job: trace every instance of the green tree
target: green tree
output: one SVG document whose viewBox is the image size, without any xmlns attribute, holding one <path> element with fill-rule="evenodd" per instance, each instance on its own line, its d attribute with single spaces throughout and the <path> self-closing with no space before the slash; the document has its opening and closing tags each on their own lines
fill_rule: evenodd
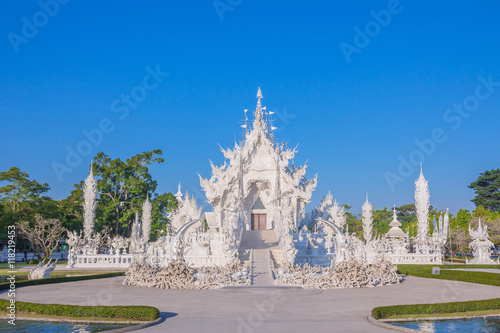
<svg viewBox="0 0 500 333">
<path fill-rule="evenodd" d="M 7 233 L 7 227 L 21 221 L 26 221 L 32 224 L 35 222 L 35 216 L 38 214 L 48 218 L 58 218 L 60 213 L 58 203 L 54 200 L 47 196 L 43 196 L 50 188 L 47 183 L 39 183 L 38 181 L 30 179 L 28 173 L 12 166 L 9 170 L 0 172 L 0 182 L 4 184 L 0 189 L 0 238 L 5 240 Z M 19 249 L 24 247 L 23 238 L 21 234 L 17 244 Z"/>
<path fill-rule="evenodd" d="M 372 231 L 373 237 L 377 237 L 379 235 L 385 235 L 389 230 L 390 229 L 389 224 L 392 220 L 392 218 L 393 212 L 386 207 L 383 208 L 385 209 L 379 210 L 373 210 L 373 227 Z"/>
<path fill-rule="evenodd" d="M 83 226 L 83 180 L 79 183 L 74 185 L 74 189 L 73 189 L 68 197 L 64 199 L 59 201 L 59 205 L 61 214 L 60 218 L 63 223 L 64 227 L 71 231 L 78 231 L 82 230 Z M 100 224 L 96 226 L 96 231 L 101 231 Z"/>
<path fill-rule="evenodd" d="M 454 218 L 453 216 L 450 220 L 450 228 L 454 229 L 456 228 L 467 229 L 468 226 L 473 217 L 469 210 L 465 209 L 459 209 L 459 210 Z"/>
<path fill-rule="evenodd" d="M 3 205 L 9 208 L 13 215 L 14 222 L 17 222 L 18 213 L 22 209 L 21 204 L 24 201 L 33 201 L 39 198 L 44 193 L 51 189 L 47 183 L 40 184 L 38 181 L 29 179 L 29 175 L 25 172 L 14 166 L 7 171 L 0 172 L 0 182 L 8 182 L 10 183 L 0 188 L 0 199 Z"/>
<path fill-rule="evenodd" d="M 142 204 L 149 193 L 151 198 L 157 187 L 157 182 L 152 179 L 148 166 L 157 163 L 161 163 L 165 161 L 161 157 L 162 151 L 158 149 L 148 152 L 144 152 L 131 157 L 124 161 L 119 158 L 112 159 L 102 152 L 95 157 L 93 165 L 94 175 L 98 177 L 97 187 L 100 195 L 99 210 L 97 215 L 101 217 L 103 223 L 108 225 L 114 222 L 115 235 L 124 233 L 130 229 L 131 222 L 134 218 L 135 211 L 140 211 Z"/>
<path fill-rule="evenodd" d="M 486 209 L 495 212 L 500 212 L 500 168 L 495 170 L 495 169 L 481 173 L 475 182 L 471 183 L 468 187 L 475 190 L 476 196 L 475 198 L 471 200 L 477 207 L 482 206 Z"/>
<path fill-rule="evenodd" d="M 480 205 L 473 211 L 472 216 L 480 218 L 484 221 L 493 221 L 499 219 L 500 219 L 500 212 L 491 211 L 487 209 Z"/>
<path fill-rule="evenodd" d="M 151 237 L 154 242 L 158 237 L 166 234 L 168 223 L 167 214 L 173 210 L 177 209 L 178 205 L 177 200 L 172 193 L 163 193 L 152 200 L 152 218 Z"/>
<path fill-rule="evenodd" d="M 350 210 L 352 207 L 345 204 L 343 205 L 345 212 L 346 220 L 346 224 L 348 228 L 349 232 L 349 234 L 351 234 L 355 233 L 358 237 L 362 237 L 363 235 L 362 221 L 353 214 Z"/>
</svg>

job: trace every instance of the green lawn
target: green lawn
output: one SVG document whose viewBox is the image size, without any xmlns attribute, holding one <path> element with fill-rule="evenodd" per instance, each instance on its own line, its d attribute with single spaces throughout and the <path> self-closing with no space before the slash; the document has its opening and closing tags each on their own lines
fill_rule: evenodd
<svg viewBox="0 0 500 333">
<path fill-rule="evenodd" d="M 121 276 L 125 276 L 125 272 L 112 272 L 108 273 L 102 272 L 96 272 L 94 271 L 92 275 L 84 275 L 84 274 L 77 276 L 70 276 L 72 277 L 63 276 L 59 277 L 55 276 L 50 278 L 44 279 L 28 280 L 20 281 L 16 281 L 16 287 L 21 287 L 26 286 L 47 284 L 67 282 L 86 280 L 104 278 Z M 4 283 L 0 283 L 0 290 L 5 290 L 10 288 L 10 284 L 8 281 Z M 66 274 L 69 272 L 64 272 L 62 273 Z M 71 272 L 72 275 L 75 272 Z"/>
<path fill-rule="evenodd" d="M 401 274 L 427 278 L 443 279 L 482 284 L 496 286 L 500 286 L 500 274 L 496 273 L 477 272 L 469 271 L 463 271 L 447 270 L 447 269 L 470 268 L 494 268 L 498 269 L 500 265 L 398 265 L 398 273 Z M 440 275 L 432 275 L 432 267 L 436 267 L 436 266 L 441 268 Z"/>
</svg>

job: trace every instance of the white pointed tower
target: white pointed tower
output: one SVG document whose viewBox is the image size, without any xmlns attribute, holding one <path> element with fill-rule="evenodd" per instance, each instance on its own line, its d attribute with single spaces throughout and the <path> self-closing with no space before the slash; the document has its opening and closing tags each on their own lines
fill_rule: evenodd
<svg viewBox="0 0 500 333">
<path fill-rule="evenodd" d="M 363 232 L 365 241 L 367 242 L 371 241 L 372 237 L 373 215 L 373 207 L 369 201 L 368 200 L 368 194 L 366 194 L 366 200 L 362 207 L 362 216 Z"/>
<path fill-rule="evenodd" d="M 152 219 L 152 205 L 149 199 L 149 195 L 148 193 L 146 200 L 143 204 L 142 209 L 142 240 L 145 245 L 149 242 L 151 229 Z"/>
<path fill-rule="evenodd" d="M 429 235 L 429 219 L 430 197 L 428 186 L 428 182 L 425 178 L 422 171 L 422 164 L 421 166 L 421 171 L 419 177 L 415 183 L 415 201 L 416 213 L 418 221 L 417 226 L 417 238 L 419 242 L 423 242 L 428 239 Z"/>
<path fill-rule="evenodd" d="M 83 216 L 84 236 L 87 240 L 92 238 L 95 226 L 95 211 L 97 203 L 97 182 L 93 175 L 93 169 L 91 163 L 89 174 L 84 183 L 83 192 L 84 201 L 83 204 Z"/>
</svg>

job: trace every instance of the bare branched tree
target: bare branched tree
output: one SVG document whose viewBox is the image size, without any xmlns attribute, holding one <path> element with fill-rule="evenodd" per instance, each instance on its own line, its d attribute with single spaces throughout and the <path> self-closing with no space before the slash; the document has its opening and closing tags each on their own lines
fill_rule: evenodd
<svg viewBox="0 0 500 333">
<path fill-rule="evenodd" d="M 34 254 L 38 259 L 49 259 L 53 251 L 57 248 L 59 240 L 62 239 L 64 234 L 67 230 L 63 226 L 59 219 L 48 219 L 44 218 L 40 215 L 36 215 L 33 227 L 26 221 L 18 222 L 17 227 L 19 234 L 25 238 L 31 243 Z"/>
<path fill-rule="evenodd" d="M 466 232 L 467 231 L 462 228 L 457 227 L 450 230 L 450 236 L 452 241 L 453 251 L 453 252 L 457 252 L 462 254 L 463 255 L 467 251 L 469 242 L 471 241 L 470 237 L 469 237 Z"/>
</svg>

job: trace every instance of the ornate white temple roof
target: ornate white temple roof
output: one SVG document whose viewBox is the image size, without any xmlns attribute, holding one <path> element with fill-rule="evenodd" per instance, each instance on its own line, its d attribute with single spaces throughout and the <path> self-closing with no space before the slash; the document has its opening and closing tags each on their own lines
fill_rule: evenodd
<svg viewBox="0 0 500 333">
<path fill-rule="evenodd" d="M 393 219 L 391 223 L 389 224 L 391 227 L 391 228 L 387 234 L 386 236 L 389 237 L 406 237 L 406 235 L 400 228 L 400 227 L 402 224 L 398 221 L 396 211 L 395 205 L 394 204 L 393 213 Z"/>
<path fill-rule="evenodd" d="M 273 213 L 285 196 L 292 201 L 298 215 L 306 215 L 301 211 L 309 201 L 317 183 L 317 177 L 310 180 L 305 178 L 307 165 L 296 167 L 292 161 L 298 149 L 288 149 L 282 144 L 275 144 L 272 135 L 273 128 L 270 124 L 269 119 L 272 115 L 266 111 L 266 107 L 261 105 L 262 93 L 259 86 L 257 94 L 257 104 L 251 129 L 245 124 L 245 138 L 240 144 L 236 143 L 234 149 L 220 149 L 226 160 L 222 166 L 218 167 L 211 163 L 212 175 L 209 179 L 205 179 L 200 176 L 200 183 L 209 202 L 222 223 L 223 219 L 223 212 L 230 206 L 239 206 L 245 214 L 249 214 L 257 199 L 260 198 L 267 210 L 268 218 L 272 218 Z M 250 216 L 245 216 L 246 220 Z M 296 220 L 300 218 L 296 216 Z"/>
</svg>

